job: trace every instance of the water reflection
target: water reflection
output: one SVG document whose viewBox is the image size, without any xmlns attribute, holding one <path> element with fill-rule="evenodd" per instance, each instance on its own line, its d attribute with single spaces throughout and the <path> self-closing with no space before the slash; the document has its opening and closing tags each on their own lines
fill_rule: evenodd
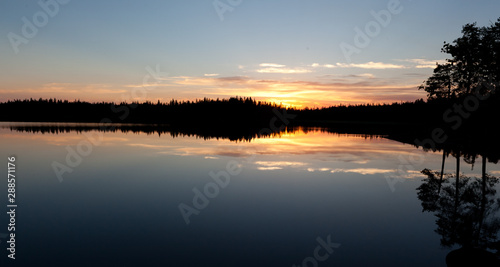
<svg viewBox="0 0 500 267">
<path fill-rule="evenodd" d="M 442 162 L 440 171 L 433 171 L 427 168 L 421 171 L 426 177 L 423 182 L 416 190 L 424 212 L 431 212 L 435 214 L 437 228 L 435 232 L 441 236 L 440 242 L 443 247 L 453 248 L 457 246 L 461 247 L 454 250 L 447 255 L 446 260 L 448 266 L 499 266 L 500 243 L 497 235 L 500 229 L 500 220 L 498 213 L 500 206 L 500 198 L 497 196 L 495 186 L 499 183 L 499 179 L 487 173 L 487 158 L 483 156 L 481 164 L 481 177 L 463 175 L 460 171 L 461 152 L 448 152 L 443 150 Z M 456 159 L 456 168 L 455 173 L 445 173 L 445 160 L 449 153 Z M 477 156 L 466 156 L 465 162 L 474 164 Z"/>
<path fill-rule="evenodd" d="M 245 160 L 247 168 L 255 169 L 262 172 L 292 170 L 312 173 L 316 172 L 336 174 L 347 173 L 365 175 L 395 175 L 397 171 L 394 167 L 399 162 L 394 155 L 403 154 L 410 155 L 415 153 L 415 147 L 390 140 L 381 135 L 355 134 L 348 134 L 336 133 L 326 128 L 304 128 L 300 127 L 290 128 L 265 136 L 251 136 L 245 140 L 227 138 L 222 135 L 218 135 L 212 138 L 207 133 L 193 134 L 189 132 L 177 132 L 172 129 L 145 125 L 117 125 L 112 129 L 101 129 L 98 124 L 44 123 L 11 123 L 2 125 L 5 130 L 10 130 L 11 134 L 3 134 L 4 138 L 11 138 L 15 140 L 22 138 L 35 138 L 42 139 L 49 144 L 59 146 L 73 145 L 86 138 L 86 134 L 97 135 L 104 132 L 102 147 L 117 146 L 129 147 L 144 151 L 152 155 L 165 156 L 181 156 L 200 157 L 206 160 L 219 160 L 225 157 L 246 159 L 258 157 L 254 160 Z M 422 177 L 417 170 L 409 170 L 404 178 Z M 133 133 L 132 137 L 127 133 Z M 25 135 L 29 133 L 34 135 Z"/>
<path fill-rule="evenodd" d="M 455 234 L 463 227 L 456 223 L 466 212 L 460 210 L 468 207 L 472 219 L 480 210 L 469 203 L 481 206 L 481 199 L 467 202 L 463 192 L 475 192 L 493 201 L 496 182 L 487 174 L 486 189 L 482 191 L 482 177 L 476 182 L 471 178 L 463 185 L 465 174 L 461 174 L 460 183 L 453 188 L 454 176 L 441 161 L 457 153 L 448 150 L 443 154 L 433 151 L 424 152 L 412 145 L 394 141 L 379 135 L 356 135 L 336 133 L 324 128 L 288 128 L 278 133 L 239 140 L 217 135 L 214 139 L 187 132 L 172 135 L 169 129 L 131 125 L 118 125 L 112 130 L 100 131 L 99 125 L 61 124 L 54 127 L 48 125 L 5 123 L 0 130 L 0 144 L 5 152 L 16 152 L 23 161 L 23 196 L 26 212 L 32 217 L 29 231 L 23 232 L 24 244 L 33 244 L 30 253 L 36 249 L 55 247 L 64 250 L 59 254 L 68 255 L 68 263 L 77 256 L 73 246 L 58 246 L 77 236 L 81 251 L 94 251 L 93 240 L 110 240 L 98 249 L 111 248 L 123 255 L 119 265 L 136 266 L 143 264 L 142 259 L 134 261 L 129 255 L 150 255 L 149 262 L 171 263 L 196 250 L 196 257 L 188 257 L 187 262 L 176 266 L 220 266 L 290 266 L 311 254 L 316 236 L 332 235 L 332 240 L 343 244 L 324 266 L 368 266 L 374 262 L 382 266 L 442 266 L 447 253 L 466 239 L 464 235 Z M 192 203 L 194 187 L 202 189 L 212 179 L 209 173 L 225 169 L 231 159 L 241 164 L 242 170 L 209 206 L 187 227 L 179 211 L 178 203 Z M 72 173 L 66 173 L 64 183 L 59 183 L 51 167 L 52 161 L 65 162 L 68 146 L 74 149 L 89 135 L 95 138 L 102 134 L 102 140 Z M 401 164 L 399 156 L 410 157 L 423 154 L 422 165 L 407 170 L 404 183 L 398 183 L 393 193 L 388 186 L 386 176 L 401 176 L 396 167 Z M 442 217 L 441 230 L 435 234 L 433 215 L 420 213 L 420 204 L 414 194 L 422 177 L 427 177 L 421 190 L 426 210 Z M 486 202 L 481 228 L 493 229 L 490 218 L 494 218 L 495 202 Z M 124 239 L 130 239 L 130 234 L 136 242 L 151 245 L 133 253 Z M 27 239 L 48 231 L 55 238 L 44 238 L 52 246 L 43 246 L 41 241 Z M 451 248 L 440 251 L 438 237 L 442 233 L 448 235 Z M 460 198 L 455 213 L 453 194 L 456 187 L 460 188 Z M 490 165 L 487 173 L 495 176 L 500 173 L 498 165 Z M 490 247 L 480 249 L 492 252 L 495 241 L 492 237 L 487 240 Z M 54 211 L 49 217 L 43 207 L 50 205 Z M 474 163 L 476 156 L 465 156 L 465 162 Z M 423 166 L 439 170 L 419 173 Z M 88 229 L 107 229 L 89 234 Z M 458 164 L 463 164 L 464 154 L 460 155 Z M 472 230 L 479 226 L 469 220 Z M 64 214 L 65 220 L 55 221 L 60 215 Z M 40 255 L 48 254 L 47 249 L 41 249 Z M 489 237 L 484 229 L 479 235 Z M 144 234 L 144 222 L 149 226 Z M 235 243 L 245 243 L 243 248 Z M 439 201 L 442 195 L 447 200 Z"/>
<path fill-rule="evenodd" d="M 82 133 L 91 131 L 133 133 L 144 133 L 148 135 L 168 135 L 172 137 L 189 137 L 194 136 L 205 140 L 216 139 L 227 139 L 231 141 L 251 141 L 259 138 L 274 137 L 301 132 L 305 134 L 314 132 L 331 133 L 338 134 L 343 132 L 335 131 L 332 129 L 321 127 L 288 127 L 276 128 L 273 130 L 266 128 L 243 128 L 219 127 L 208 128 L 190 127 L 175 127 L 165 124 L 138 124 L 116 123 L 109 124 L 101 123 L 71 123 L 63 122 L 59 123 L 55 122 L 0 122 L 0 128 L 9 129 L 12 131 L 21 132 L 48 134 L 60 134 L 73 132 Z M 350 134 L 348 135 L 369 138 L 379 137 L 382 135 L 372 134 Z"/>
<path fill-rule="evenodd" d="M 47 123 L 43 122 L 39 123 L 35 122 L 10 122 L 4 123 L 0 122 L 0 128 L 7 128 L 12 131 L 48 134 L 58 134 L 74 132 L 80 133 L 92 131 L 108 132 L 137 133 L 144 133 L 148 135 L 169 135 L 172 137 L 186 137 L 195 136 L 206 140 L 213 139 L 228 139 L 232 141 L 248 141 L 258 137 L 266 137 L 279 135 L 280 131 L 261 131 L 257 128 L 247 128 L 237 127 L 239 128 L 226 127 L 222 128 L 218 127 L 206 128 L 194 127 L 174 127 L 164 124 L 149 124 L 103 123 Z"/>
</svg>

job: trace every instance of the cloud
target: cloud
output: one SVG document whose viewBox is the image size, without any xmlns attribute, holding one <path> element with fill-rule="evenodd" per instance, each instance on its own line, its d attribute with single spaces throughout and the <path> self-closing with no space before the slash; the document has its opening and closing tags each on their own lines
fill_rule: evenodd
<svg viewBox="0 0 500 267">
<path fill-rule="evenodd" d="M 396 61 L 411 63 L 411 66 L 407 64 L 404 65 L 380 62 L 374 62 L 372 61 L 364 63 L 352 63 L 348 64 L 344 63 L 324 64 L 314 63 L 309 66 L 316 68 L 351 68 L 374 69 L 406 69 L 413 68 L 420 69 L 429 68 L 433 69 L 436 67 L 436 63 L 443 64 L 447 61 L 443 59 L 434 60 L 430 60 L 418 58 L 414 59 L 397 59 Z"/>
<path fill-rule="evenodd" d="M 207 160 L 220 160 L 226 157 L 237 158 L 238 162 L 249 168 L 268 171 L 274 170 L 289 169 L 312 172 L 329 173 L 355 173 L 365 175 L 374 175 L 379 174 L 397 178 L 416 178 L 423 177 L 418 170 L 408 170 L 402 173 L 395 168 L 400 162 L 394 155 L 415 153 L 415 146 L 400 143 L 380 137 L 373 136 L 368 139 L 365 135 L 338 134 L 320 130 L 304 129 L 299 128 L 273 137 L 254 139 L 250 142 L 235 143 L 229 140 L 218 140 L 214 139 L 204 140 L 193 137 L 181 138 L 174 142 L 170 141 L 174 138 L 167 134 L 164 141 L 153 140 L 146 135 L 138 141 L 123 140 L 119 145 L 125 144 L 131 146 L 144 148 L 161 154 L 202 157 Z M 440 159 L 439 153 L 428 153 L 426 161 L 433 162 Z M 310 161 L 304 159 L 315 159 Z"/>
<path fill-rule="evenodd" d="M 395 171 L 393 174 L 385 174 L 387 178 L 398 179 L 410 179 L 421 178 L 425 178 L 425 174 L 424 176 L 420 171 L 412 170 L 407 170 L 406 172 L 402 174 L 398 172 Z"/>
<path fill-rule="evenodd" d="M 369 175 L 377 174 L 392 173 L 396 171 L 392 169 L 388 169 L 368 168 L 362 168 L 344 169 L 338 168 L 330 171 L 332 173 L 338 172 L 351 173 L 358 173 L 364 175 L 366 175 L 371 174 Z"/>
<path fill-rule="evenodd" d="M 289 68 L 278 68 L 268 67 L 270 68 L 259 69 L 255 72 L 262 73 L 273 73 L 292 74 L 297 74 L 308 73 L 312 72 L 311 70 L 300 68 L 291 69 Z"/>
<path fill-rule="evenodd" d="M 268 167 L 277 166 L 302 166 L 306 164 L 302 162 L 283 161 L 256 161 L 255 164 Z"/>
<path fill-rule="evenodd" d="M 313 172 L 318 171 L 323 172 L 332 170 L 329 168 L 307 168 L 306 170 L 309 172 Z"/>
<path fill-rule="evenodd" d="M 318 63 L 313 63 L 310 67 L 316 68 L 320 67 L 327 68 L 353 68 L 374 69 L 400 69 L 407 68 L 403 65 L 399 65 L 387 63 L 379 62 L 375 62 L 369 61 L 371 62 L 361 63 L 354 63 L 348 64 L 344 63 L 326 64 L 321 65 Z"/>
<path fill-rule="evenodd" d="M 370 73 L 364 73 L 360 74 L 352 74 L 344 76 L 344 77 L 349 78 L 366 78 L 371 79 L 375 78 L 375 75 Z"/>
<path fill-rule="evenodd" d="M 432 69 L 436 68 L 436 64 L 443 64 L 447 62 L 445 59 L 429 60 L 418 58 L 414 58 L 416 59 L 402 59 L 398 61 L 400 61 L 407 62 L 415 64 L 417 64 L 413 67 L 419 69 L 425 68 L 429 68 Z"/>
<path fill-rule="evenodd" d="M 279 68 L 287 66 L 285 65 L 277 64 L 273 63 L 262 63 L 258 65 L 261 67 L 268 67 Z"/>
<path fill-rule="evenodd" d="M 297 107 L 318 107 L 339 104 L 376 103 L 402 101 L 411 101 L 425 97 L 425 92 L 417 90 L 420 81 L 411 82 L 407 78 L 402 81 L 395 79 L 381 79 L 368 71 L 354 74 L 330 74 L 326 76 L 310 77 L 311 80 L 305 79 L 296 79 L 289 77 L 285 79 L 265 79 L 241 75 L 237 76 L 171 76 L 155 85 L 154 90 L 149 91 L 147 98 L 188 100 L 205 97 L 214 98 L 220 97 L 225 98 L 238 95 L 251 97 L 257 100 L 269 101 Z M 59 92 L 67 94 L 69 99 L 80 98 L 82 91 L 91 96 L 94 91 L 101 94 L 109 94 L 111 101 L 117 101 L 121 95 L 129 96 L 131 91 L 137 88 L 144 88 L 142 83 L 117 86 L 93 85 L 85 89 L 71 84 L 48 84 L 44 89 L 48 92 Z M 272 68 L 262 68 L 261 72 L 288 73 L 300 73 L 302 69 L 295 69 L 286 67 Z M 0 89 L 0 97 L 10 92 Z M 303 72 L 314 70 L 310 67 Z"/>
<path fill-rule="evenodd" d="M 325 64 L 321 65 L 318 63 L 315 63 L 311 64 L 311 67 L 316 68 L 320 67 L 327 68 L 335 68 L 338 66 L 331 64 Z M 339 64 L 338 62 L 337 64 Z"/>
<path fill-rule="evenodd" d="M 261 73 L 271 73 L 292 74 L 297 74 L 313 72 L 311 70 L 303 68 L 284 68 L 287 66 L 285 65 L 273 63 L 262 63 L 258 65 L 265 68 L 263 68 L 256 70 L 256 72 Z"/>
<path fill-rule="evenodd" d="M 401 179 L 401 178 L 408 179 L 421 178 L 424 176 L 418 171 L 409 170 L 404 174 L 399 174 L 396 170 L 392 169 L 370 168 L 337 168 L 333 169 L 329 168 L 307 168 L 307 171 L 312 172 L 316 172 L 318 171 L 323 172 L 328 171 L 331 173 L 355 173 L 363 175 L 370 175 L 383 174 L 390 178 Z"/>
<path fill-rule="evenodd" d="M 220 75 L 215 73 L 213 74 L 204 74 L 205 77 L 212 77 Z"/>
<path fill-rule="evenodd" d="M 342 79 L 331 79 L 320 81 L 268 79 L 257 79 L 246 76 L 208 77 L 191 77 L 185 76 L 169 77 L 169 80 L 159 85 L 156 91 L 163 94 L 169 94 L 169 98 L 180 92 L 190 93 L 195 97 L 228 97 L 237 95 L 253 97 L 260 100 L 281 102 L 298 107 L 313 106 L 327 106 L 340 103 L 350 104 L 371 102 L 375 103 L 401 101 L 410 101 L 425 97 L 425 92 L 416 90 L 419 84 L 402 84 L 395 80 L 384 80 L 376 78 L 372 73 L 363 73 L 359 74 L 341 75 Z"/>
<path fill-rule="evenodd" d="M 357 64 L 355 63 L 348 64 L 342 63 L 337 63 L 336 66 L 342 68 L 354 68 L 373 69 L 404 69 L 405 67 L 406 66 L 387 63 L 379 62 L 373 62 L 369 61 L 371 62 Z"/>
</svg>

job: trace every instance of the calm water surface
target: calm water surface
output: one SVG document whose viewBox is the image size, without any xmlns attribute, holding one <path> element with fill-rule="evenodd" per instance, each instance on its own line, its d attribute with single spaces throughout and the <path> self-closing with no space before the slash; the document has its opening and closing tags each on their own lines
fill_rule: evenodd
<svg viewBox="0 0 500 267">
<path fill-rule="evenodd" d="M 7 259 L 6 242 L 8 215 L 3 211 L 0 227 L 2 266 L 317 266 L 386 266 L 445 266 L 445 256 L 457 246 L 445 249 L 441 246 L 434 213 L 424 212 L 416 191 L 425 177 L 419 172 L 425 168 L 437 171 L 441 170 L 442 152 L 425 152 L 413 146 L 379 137 L 328 133 L 320 129 L 298 130 L 271 137 L 254 139 L 249 142 L 237 142 L 221 139 L 204 140 L 195 136 L 178 136 L 125 132 L 85 132 L 45 133 L 21 132 L 9 129 L 14 124 L 2 123 L 0 128 L 1 170 L 6 178 L 8 156 L 16 156 L 16 260 Z M 461 170 L 466 175 L 481 175 L 480 156 L 475 166 L 462 161 Z M 450 155 L 446 159 L 445 172 L 455 172 L 456 160 Z M 488 174 L 499 176 L 499 165 L 487 163 Z M 6 196 L 7 184 L 5 180 L 0 185 L 2 196 Z M 2 205 L 6 211 L 7 198 L 3 197 Z M 58 167 L 59 177 L 53 169 Z"/>
</svg>

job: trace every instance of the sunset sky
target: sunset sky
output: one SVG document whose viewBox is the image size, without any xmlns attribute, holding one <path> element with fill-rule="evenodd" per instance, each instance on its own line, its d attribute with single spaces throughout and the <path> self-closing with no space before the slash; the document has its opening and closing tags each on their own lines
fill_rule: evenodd
<svg viewBox="0 0 500 267">
<path fill-rule="evenodd" d="M 327 1 L 279 0 L 120 1 L 34 0 L 7 0 L 0 2 L 0 102 L 22 98 L 51 98 L 92 101 L 167 101 L 171 99 L 192 100 L 199 98 L 226 98 L 237 95 L 302 107 L 318 107 L 345 103 L 375 103 L 413 100 L 425 97 L 425 93 L 416 89 L 431 73 L 436 62 L 441 62 L 448 56 L 440 52 L 444 41 L 450 42 L 460 36 L 461 27 L 466 23 L 477 22 L 480 27 L 488 25 L 499 17 L 500 0 L 480 1 L 451 0 L 441 1 L 419 0 L 366 0 L 362 1 L 334 0 Z"/>
</svg>

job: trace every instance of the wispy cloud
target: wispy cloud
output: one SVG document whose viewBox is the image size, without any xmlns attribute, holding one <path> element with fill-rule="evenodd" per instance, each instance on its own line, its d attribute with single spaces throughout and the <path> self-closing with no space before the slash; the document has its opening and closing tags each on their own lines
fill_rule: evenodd
<svg viewBox="0 0 500 267">
<path fill-rule="evenodd" d="M 403 65 L 399 65 L 387 63 L 379 62 L 368 62 L 366 63 L 358 63 L 360 64 L 352 63 L 348 64 L 344 63 L 337 63 L 336 66 L 340 68 L 353 68 L 374 69 L 402 69 L 407 68 Z"/>
<path fill-rule="evenodd" d="M 271 63 L 262 63 L 258 65 L 261 67 L 269 67 L 278 68 L 285 67 L 286 65 Z"/>
<path fill-rule="evenodd" d="M 282 161 L 257 161 L 254 163 L 258 166 L 257 169 L 260 170 L 280 170 L 284 168 L 285 167 L 299 167 L 304 166 L 307 164 L 302 162 Z"/>
<path fill-rule="evenodd" d="M 289 103 L 295 106 L 326 106 L 338 103 L 388 102 L 412 100 L 426 96 L 420 91 L 416 90 L 419 84 L 400 84 L 396 81 L 379 79 L 369 72 L 357 74 L 341 75 L 341 79 L 324 79 L 319 81 L 271 79 L 258 79 L 247 76 L 209 77 L 204 76 L 200 77 L 178 76 L 169 77 L 169 80 L 157 85 L 155 92 L 169 95 L 169 97 L 175 97 L 176 92 L 191 92 L 194 97 L 228 97 L 238 95 L 247 96 L 265 100 Z M 278 68 L 284 73 L 287 68 Z"/>
<path fill-rule="evenodd" d="M 337 168 L 339 169 L 334 169 L 329 172 L 333 173 L 337 172 L 352 173 L 358 173 L 364 175 L 382 174 L 387 173 L 391 173 L 396 171 L 393 169 L 388 169 L 368 168 L 359 168 L 347 169 L 343 169 Z"/>
<path fill-rule="evenodd" d="M 263 69 L 259 69 L 255 72 L 262 73 L 273 73 L 292 74 L 297 74 L 308 73 L 312 72 L 311 70 L 300 68 L 291 69 L 289 68 L 265 68 Z"/>
<path fill-rule="evenodd" d="M 423 176 L 419 171 L 409 170 L 404 174 L 402 175 L 394 169 L 369 168 L 333 168 L 335 169 L 329 168 L 307 168 L 306 170 L 309 172 L 320 172 L 341 173 L 355 173 L 363 175 L 370 175 L 383 174 L 389 177 L 409 179 L 422 178 Z"/>
<path fill-rule="evenodd" d="M 436 64 L 442 64 L 446 63 L 446 60 L 444 59 L 430 60 L 420 58 L 416 58 L 414 59 L 402 59 L 398 61 L 400 61 L 407 62 L 415 64 L 414 68 L 420 69 L 424 68 L 428 68 L 432 69 L 436 68 Z"/>
<path fill-rule="evenodd" d="M 286 166 L 302 166 L 306 164 L 302 162 L 284 161 L 256 161 L 255 164 L 268 167 L 277 166 L 281 166 L 279 167 Z"/>
<path fill-rule="evenodd" d="M 373 61 L 362 63 L 352 63 L 348 64 L 344 63 L 324 64 L 314 63 L 309 66 L 316 68 L 350 68 L 373 69 L 380 69 L 378 70 L 387 69 L 403 69 L 418 68 L 416 69 L 430 68 L 434 69 L 436 67 L 436 63 L 442 64 L 447 61 L 443 59 L 436 60 L 432 60 L 422 59 L 417 58 L 415 59 L 399 59 L 395 61 L 410 63 L 412 64 L 397 64 L 381 62 L 373 62 Z"/>
<path fill-rule="evenodd" d="M 263 63 L 259 64 L 259 66 L 264 68 L 257 69 L 256 72 L 261 73 L 271 73 L 290 74 L 299 74 L 312 72 L 312 70 L 304 68 L 289 68 L 285 65 L 273 63 Z"/>
<path fill-rule="evenodd" d="M 332 169 L 328 168 L 307 168 L 306 170 L 309 172 L 314 172 L 318 171 L 323 172 L 329 171 Z"/>
<path fill-rule="evenodd" d="M 327 68 L 336 68 L 337 66 L 333 64 L 324 64 L 322 65 L 318 63 L 315 63 L 311 64 L 311 67 L 316 68 L 320 67 Z M 337 64 L 339 64 L 338 62 Z"/>
<path fill-rule="evenodd" d="M 349 78 L 366 78 L 371 79 L 375 78 L 375 75 L 370 73 L 364 73 L 360 74 L 352 74 L 344 76 L 344 77 Z"/>
<path fill-rule="evenodd" d="M 282 78 L 265 79 L 248 76 L 221 76 L 214 72 L 199 76 L 171 76 L 159 82 L 150 84 L 147 93 L 148 98 L 167 100 L 173 98 L 181 100 L 208 97 L 230 97 L 235 95 L 252 97 L 258 100 L 279 102 L 297 107 L 329 106 L 341 103 L 346 104 L 391 102 L 398 101 L 411 101 L 425 96 L 425 92 L 416 90 L 420 83 L 410 84 L 407 79 L 402 82 L 396 79 L 383 79 L 371 73 L 339 74 L 330 74 L 326 76 L 306 77 L 300 75 L 303 79 Z M 75 99 L 80 98 L 84 95 L 116 101 L 129 101 L 133 91 L 145 87 L 143 83 L 114 85 L 104 84 L 94 84 L 48 83 L 36 88 L 19 89 L 14 93 L 30 95 L 37 97 L 49 97 L 53 95 L 59 95 L 69 99 Z M 311 71 L 314 67 L 295 68 L 283 67 L 264 67 L 258 70 L 262 73 L 303 73 Z M 11 88 L 0 89 L 0 96 L 13 93 Z M 276 66 L 281 65 L 274 63 L 262 63 L 263 66 Z M 40 95 L 32 94 L 35 92 L 41 93 Z M 129 98 L 122 99 L 124 95 Z"/>
</svg>

